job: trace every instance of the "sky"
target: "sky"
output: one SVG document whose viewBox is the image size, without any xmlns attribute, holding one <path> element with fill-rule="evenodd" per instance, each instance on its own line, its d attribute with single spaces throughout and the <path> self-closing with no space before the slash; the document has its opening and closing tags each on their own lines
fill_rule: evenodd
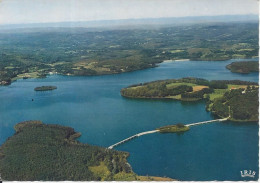
<svg viewBox="0 0 260 183">
<path fill-rule="evenodd" d="M 58 22 L 83 21 L 103 20 L 126 19 L 154 18 L 165 17 L 205 16 L 230 15 L 258 14 L 259 8 L 259 0 L 0 0 L 0 24 L 14 24 L 35 23 Z"/>
</svg>

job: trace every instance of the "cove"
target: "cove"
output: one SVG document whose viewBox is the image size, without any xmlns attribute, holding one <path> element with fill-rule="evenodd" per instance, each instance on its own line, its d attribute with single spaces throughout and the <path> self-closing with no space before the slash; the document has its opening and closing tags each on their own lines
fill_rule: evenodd
<svg viewBox="0 0 260 183">
<path fill-rule="evenodd" d="M 230 63 L 238 60 L 208 62 L 202 61 L 168 62 L 162 63 L 159 67 L 128 73 L 113 75 L 85 77 L 52 75 L 44 79 L 35 79 L 19 80 L 8 86 L 0 87 L 0 140 L 1 144 L 14 133 L 13 127 L 16 123 L 27 120 L 40 120 L 47 123 L 69 126 L 82 133 L 80 142 L 107 147 L 132 135 L 145 131 L 153 130 L 158 127 L 181 122 L 185 124 L 214 119 L 210 112 L 205 111 L 205 101 L 193 102 L 184 102 L 169 100 L 145 100 L 127 99 L 120 96 L 120 89 L 129 85 L 144 82 L 163 79 L 190 77 L 197 77 L 212 80 L 228 80 L 237 79 L 258 82 L 258 73 L 245 74 L 232 73 L 224 67 Z M 240 123 L 226 122 L 224 123 L 214 123 L 191 127 L 190 131 L 181 135 L 173 134 L 151 134 L 134 139 L 115 148 L 122 151 L 127 151 L 131 154 L 128 160 L 135 172 L 140 175 L 165 176 L 180 180 L 248 180 L 240 176 L 240 170 L 250 170 L 258 172 L 258 123 Z M 35 92 L 33 88 L 44 85 L 51 85 L 58 86 L 57 90 L 42 92 Z M 258 180 L 258 173 L 255 178 L 250 180 Z"/>
</svg>

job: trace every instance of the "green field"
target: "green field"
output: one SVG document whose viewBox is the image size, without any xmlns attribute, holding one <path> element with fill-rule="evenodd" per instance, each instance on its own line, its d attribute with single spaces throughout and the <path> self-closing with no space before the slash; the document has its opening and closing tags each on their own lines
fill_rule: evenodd
<svg viewBox="0 0 260 183">
<path fill-rule="evenodd" d="M 229 91 L 226 89 L 214 89 L 214 92 L 210 94 L 206 94 L 209 95 L 211 101 L 215 100 L 214 99 L 222 97 L 225 93 L 225 92 Z"/>
<path fill-rule="evenodd" d="M 190 86 L 197 86 L 197 85 L 193 83 L 181 82 L 177 82 L 175 83 L 171 83 L 166 85 L 167 89 L 171 89 L 176 87 L 177 86 L 183 85 Z"/>
<path fill-rule="evenodd" d="M 247 85 L 242 85 L 228 84 L 227 87 L 227 89 L 214 89 L 214 92 L 210 94 L 208 94 L 210 98 L 211 102 L 212 101 L 217 98 L 223 97 L 224 94 L 228 91 L 232 89 L 246 89 L 247 87 Z M 248 85 L 251 86 L 253 85 Z"/>
</svg>

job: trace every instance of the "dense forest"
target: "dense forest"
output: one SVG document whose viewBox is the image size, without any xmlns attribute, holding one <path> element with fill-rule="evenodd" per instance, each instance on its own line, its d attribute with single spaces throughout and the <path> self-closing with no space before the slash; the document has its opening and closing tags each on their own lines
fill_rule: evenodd
<svg viewBox="0 0 260 183">
<path fill-rule="evenodd" d="M 133 29 L 110 30 L 79 28 L 55 28 L 17 31 L 0 33 L 0 84 L 5 85 L 10 84 L 12 80 L 23 78 L 38 77 L 44 77 L 48 74 L 55 73 L 70 75 L 91 75 L 112 74 L 126 72 L 153 67 L 164 60 L 174 59 L 211 60 L 225 60 L 233 58 L 251 58 L 258 55 L 258 23 L 241 23 L 209 23 L 194 25 L 169 25 L 162 27 L 145 29 L 145 27 Z"/>
<path fill-rule="evenodd" d="M 41 181 L 39 180 L 48 181 L 75 181 L 108 180 L 160 180 L 160 178 L 152 177 L 137 176 L 132 170 L 126 159 L 129 154 L 125 152 L 121 152 L 81 143 L 74 139 L 80 136 L 80 134 L 75 132 L 73 128 L 56 125 L 46 125 L 39 121 L 30 121 L 20 123 L 15 126 L 16 133 L 3 144 L 0 149 L 0 170 L 2 179 L 7 181 Z"/>
<path fill-rule="evenodd" d="M 253 61 L 243 61 L 239 62 L 233 62 L 225 67 L 231 71 L 231 72 L 247 74 L 253 72 L 259 72 L 259 62 Z"/>
<path fill-rule="evenodd" d="M 220 117 L 229 117 L 230 115 L 230 120 L 237 121 L 258 121 L 258 83 L 251 82 L 247 81 L 233 80 L 215 80 L 209 81 L 204 79 L 196 78 L 184 78 L 180 79 L 172 79 L 157 81 L 129 86 L 129 87 L 121 89 L 121 95 L 125 97 L 131 98 L 166 99 L 174 99 L 184 101 L 195 101 L 203 99 L 207 100 L 207 110 L 211 111 L 215 114 Z"/>
</svg>

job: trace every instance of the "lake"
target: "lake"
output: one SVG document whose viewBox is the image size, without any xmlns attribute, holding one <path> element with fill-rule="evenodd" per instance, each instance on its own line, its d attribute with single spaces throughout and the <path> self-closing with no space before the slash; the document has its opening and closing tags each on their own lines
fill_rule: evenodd
<svg viewBox="0 0 260 183">
<path fill-rule="evenodd" d="M 258 73 L 245 74 L 232 73 L 224 67 L 230 63 L 236 60 L 207 62 L 203 61 L 168 62 L 162 63 L 159 67 L 123 74 L 87 77 L 52 75 L 44 79 L 35 79 L 19 80 L 8 86 L 0 87 L 0 144 L 4 143 L 8 137 L 13 135 L 14 131 L 13 127 L 16 123 L 27 120 L 40 120 L 46 123 L 70 126 L 83 135 L 78 139 L 82 142 L 107 147 L 137 133 L 154 129 L 163 126 L 178 123 L 190 123 L 214 119 L 210 112 L 205 111 L 205 101 L 193 102 L 184 102 L 172 100 L 161 100 L 127 99 L 120 96 L 120 89 L 129 85 L 138 83 L 164 79 L 188 77 L 197 77 L 212 80 L 230 80 L 237 79 L 258 82 Z M 128 160 L 136 174 L 155 176 L 165 176 L 180 180 L 192 180 L 196 181 L 211 180 L 258 180 L 258 124 L 254 123 L 245 123 L 223 122 L 221 123 L 213 123 L 191 127 L 190 131 L 181 135 L 175 134 L 151 134 L 134 139 L 115 148 L 122 151 L 126 151 L 130 153 Z M 35 92 L 33 88 L 44 85 L 57 85 L 57 90 L 42 92 Z M 241 170 L 257 171 L 256 178 L 243 178 L 239 175 Z"/>
</svg>

